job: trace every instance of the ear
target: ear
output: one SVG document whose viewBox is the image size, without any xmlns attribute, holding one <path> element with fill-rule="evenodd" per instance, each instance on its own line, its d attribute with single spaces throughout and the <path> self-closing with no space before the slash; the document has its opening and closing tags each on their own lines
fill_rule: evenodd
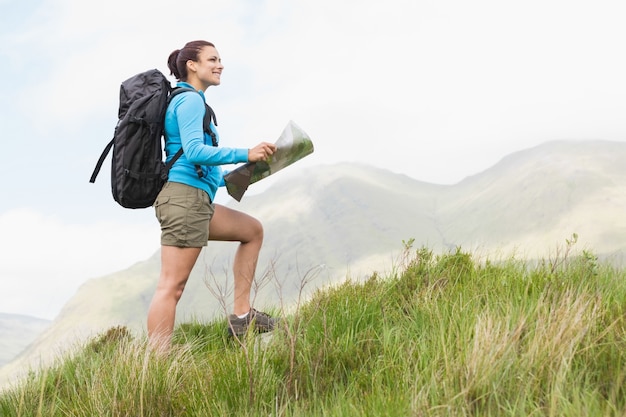
<svg viewBox="0 0 626 417">
<path fill-rule="evenodd" d="M 195 72 L 196 72 L 196 62 L 192 60 L 187 60 L 186 65 L 189 72 L 189 70 Z"/>
</svg>

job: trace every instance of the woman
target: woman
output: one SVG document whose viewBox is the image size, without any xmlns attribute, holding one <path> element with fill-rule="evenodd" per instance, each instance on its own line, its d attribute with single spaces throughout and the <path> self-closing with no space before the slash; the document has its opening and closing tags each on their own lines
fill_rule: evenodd
<svg viewBox="0 0 626 417">
<path fill-rule="evenodd" d="M 214 147 L 210 135 L 203 131 L 203 120 L 205 112 L 205 91 L 208 87 L 219 85 L 223 67 L 219 54 L 212 43 L 205 41 L 194 41 L 186 44 L 182 49 L 173 51 L 168 58 L 168 67 L 178 81 L 177 86 L 192 88 L 197 91 L 184 92 L 173 97 L 167 109 L 165 119 L 166 154 L 168 159 L 173 157 L 182 146 L 184 153 L 172 166 L 166 183 L 154 203 L 156 215 L 161 225 L 161 271 L 159 281 L 148 312 L 148 333 L 152 345 L 166 348 L 170 346 L 175 320 L 176 306 L 182 294 L 191 271 L 203 247 L 210 240 L 240 242 L 234 260 L 234 311 L 228 318 L 230 334 L 243 335 L 252 323 L 259 332 L 273 330 L 276 320 L 250 306 L 250 291 L 263 238 L 263 228 L 258 220 L 241 212 L 213 203 L 218 186 L 223 184 L 223 177 L 220 165 L 244 162 L 264 161 L 276 151 L 275 144 L 263 142 L 250 149 Z M 215 126 L 211 122 L 211 128 L 216 136 Z M 196 169 L 197 165 L 201 170 L 200 174 Z"/>
</svg>

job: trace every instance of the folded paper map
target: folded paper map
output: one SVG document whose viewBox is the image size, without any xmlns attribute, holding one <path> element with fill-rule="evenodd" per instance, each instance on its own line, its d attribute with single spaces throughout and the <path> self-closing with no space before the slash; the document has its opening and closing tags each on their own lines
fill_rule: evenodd
<svg viewBox="0 0 626 417">
<path fill-rule="evenodd" d="M 292 121 L 290 121 L 285 128 L 276 143 L 277 149 L 275 153 L 269 157 L 267 161 L 251 162 L 243 165 L 231 171 L 224 176 L 225 185 L 229 194 L 238 201 L 240 201 L 249 185 L 269 176 L 310 154 L 314 151 L 314 146 L 307 134 Z"/>
</svg>

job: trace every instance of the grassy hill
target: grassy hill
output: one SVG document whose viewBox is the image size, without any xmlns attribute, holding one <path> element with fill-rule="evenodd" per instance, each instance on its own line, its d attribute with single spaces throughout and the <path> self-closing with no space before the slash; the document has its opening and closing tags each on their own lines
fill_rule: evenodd
<svg viewBox="0 0 626 417">
<path fill-rule="evenodd" d="M 73 354 L 61 358 L 51 367 L 30 375 L 26 381 L 0 394 L 0 416 L 202 416 L 225 415 L 248 416 L 460 416 L 464 415 L 523 416 L 623 416 L 626 412 L 626 283 L 624 271 L 602 263 L 587 249 L 574 256 L 575 239 L 570 239 L 556 249 L 560 255 L 532 264 L 513 258 L 502 261 L 479 260 L 459 249 L 438 256 L 426 248 L 414 249 L 406 242 L 406 251 L 396 271 L 386 276 L 374 273 L 361 282 L 349 281 L 318 291 L 289 314 L 276 310 L 283 318 L 281 328 L 266 336 L 249 335 L 241 340 L 227 338 L 225 320 L 197 321 L 177 326 L 174 347 L 168 355 L 159 355 L 146 349 L 145 340 L 133 336 L 125 327 L 115 327 L 84 344 Z"/>
<path fill-rule="evenodd" d="M 626 143 L 598 141 L 565 141 L 549 143 L 510 155 L 491 168 L 454 185 L 427 184 L 386 170 L 350 163 L 321 166 L 298 171 L 258 195 L 246 195 L 241 203 L 232 202 L 232 206 L 255 216 L 264 223 L 265 243 L 259 260 L 258 283 L 254 304 L 261 309 L 294 306 L 301 294 L 299 283 L 311 274 L 315 275 L 303 291 L 304 298 L 312 296 L 316 290 L 351 279 L 357 282 L 376 270 L 384 274 L 393 271 L 402 248 L 400 243 L 411 239 L 439 254 L 461 247 L 471 251 L 475 257 L 534 259 L 557 256 L 555 246 L 576 232 L 579 249 L 592 249 L 599 258 L 620 266 L 626 247 L 626 171 Z M 125 270 L 87 281 L 64 307 L 52 324 L 21 356 L 0 370 L 0 384 L 34 363 L 46 362 L 75 343 L 80 343 L 112 327 L 123 326 L 137 337 L 144 332 L 146 315 L 159 271 L 159 250 L 153 256 Z M 211 243 L 203 252 L 192 274 L 178 309 L 177 323 L 223 318 L 230 307 L 232 285 L 230 271 L 235 245 Z"/>
</svg>

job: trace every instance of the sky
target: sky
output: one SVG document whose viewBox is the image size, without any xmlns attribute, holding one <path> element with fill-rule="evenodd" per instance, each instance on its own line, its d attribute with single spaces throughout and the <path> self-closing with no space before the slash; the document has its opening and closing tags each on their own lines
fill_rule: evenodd
<svg viewBox="0 0 626 417">
<path fill-rule="evenodd" d="M 86 2 L 82 0 L 0 0 L 0 77 L 4 82 L 0 100 L 1 145 L 0 164 L 0 312 L 52 319 L 84 281 L 119 271 L 154 254 L 159 245 L 159 228 L 151 209 L 133 210 L 120 208 L 110 196 L 110 156 L 94 185 L 87 181 L 116 124 L 120 82 L 137 73 L 155 67 L 167 74 L 166 57 L 190 40 L 205 39 L 215 43 L 225 67 L 220 86 L 208 88 L 207 99 L 217 114 L 222 146 L 250 148 L 262 140 L 275 141 L 290 119 L 307 132 L 315 144 L 315 153 L 276 175 L 275 180 L 285 179 L 305 167 L 340 162 L 359 162 L 405 174 L 419 181 L 449 185 L 485 170 L 509 154 L 553 140 L 600 139 L 626 142 L 626 53 L 626 4 L 621 0 L 384 0 L 190 0 L 180 3 L 151 0 Z M 230 202 L 224 191 L 216 202 Z"/>
</svg>

